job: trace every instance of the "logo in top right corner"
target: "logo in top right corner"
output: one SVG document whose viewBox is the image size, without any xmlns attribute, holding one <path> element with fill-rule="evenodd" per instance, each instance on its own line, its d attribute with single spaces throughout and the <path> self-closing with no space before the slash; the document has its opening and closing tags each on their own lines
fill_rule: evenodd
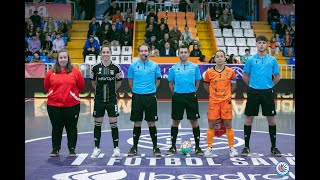
<svg viewBox="0 0 320 180">
<path fill-rule="evenodd" d="M 285 162 L 279 162 L 276 166 L 276 171 L 278 176 L 287 176 L 289 171 L 289 165 Z"/>
</svg>

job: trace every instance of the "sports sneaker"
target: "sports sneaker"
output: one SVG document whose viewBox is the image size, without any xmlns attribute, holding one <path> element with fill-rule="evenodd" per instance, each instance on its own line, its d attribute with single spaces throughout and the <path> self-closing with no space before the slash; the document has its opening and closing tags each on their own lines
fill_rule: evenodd
<svg viewBox="0 0 320 180">
<path fill-rule="evenodd" d="M 238 155 L 238 154 L 237 150 L 233 147 L 229 149 L 229 153 L 230 157 L 233 157 Z"/>
<path fill-rule="evenodd" d="M 244 147 L 242 151 L 241 156 L 248 156 L 250 152 L 250 148 L 246 147 Z"/>
<path fill-rule="evenodd" d="M 171 155 L 176 153 L 177 152 L 176 147 L 170 147 L 170 148 L 166 153 L 166 155 Z"/>
<path fill-rule="evenodd" d="M 157 156 L 161 156 L 161 153 L 159 148 L 158 147 L 154 147 L 153 150 L 154 155 Z"/>
<path fill-rule="evenodd" d="M 200 147 L 196 147 L 195 149 L 195 153 L 200 156 L 203 156 L 204 154 L 204 153 L 201 149 Z"/>
<path fill-rule="evenodd" d="M 212 154 L 212 147 L 207 147 L 204 153 L 204 156 L 211 156 Z"/>
<path fill-rule="evenodd" d="M 136 147 L 132 147 L 128 153 L 128 156 L 133 156 L 137 154 L 137 148 Z"/>
<path fill-rule="evenodd" d="M 69 150 L 69 156 L 76 156 L 75 148 L 74 150 L 73 148 Z"/>
<path fill-rule="evenodd" d="M 59 150 L 56 150 L 54 148 L 50 154 L 50 157 L 54 157 L 59 156 Z"/>
<path fill-rule="evenodd" d="M 100 154 L 101 153 L 101 149 L 97 147 L 95 147 L 91 156 L 91 158 L 98 158 L 98 157 Z"/>
<path fill-rule="evenodd" d="M 122 154 L 120 154 L 120 149 L 117 147 L 113 149 L 113 155 L 111 156 L 118 157 Z"/>
<path fill-rule="evenodd" d="M 275 147 L 273 149 L 271 146 L 271 153 L 278 157 L 281 157 L 282 155 L 280 151 Z"/>
</svg>

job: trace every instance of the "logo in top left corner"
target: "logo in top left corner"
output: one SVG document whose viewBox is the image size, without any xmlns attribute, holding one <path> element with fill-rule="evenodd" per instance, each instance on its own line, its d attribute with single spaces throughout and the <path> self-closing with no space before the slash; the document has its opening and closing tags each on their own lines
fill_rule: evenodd
<svg viewBox="0 0 320 180">
<path fill-rule="evenodd" d="M 289 165 L 285 162 L 279 162 L 276 166 L 276 171 L 278 176 L 287 176 L 289 171 Z"/>
</svg>

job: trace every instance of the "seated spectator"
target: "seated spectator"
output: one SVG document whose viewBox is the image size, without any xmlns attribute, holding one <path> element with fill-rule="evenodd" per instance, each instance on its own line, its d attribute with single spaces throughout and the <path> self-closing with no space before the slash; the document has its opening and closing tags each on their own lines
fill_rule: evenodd
<svg viewBox="0 0 320 180">
<path fill-rule="evenodd" d="M 239 60 L 236 59 L 234 54 L 230 54 L 230 55 L 227 61 L 228 64 L 240 64 Z"/>
<path fill-rule="evenodd" d="M 133 19 L 133 13 L 131 12 L 131 8 L 127 8 L 127 9 L 123 16 L 123 19 L 127 19 L 130 18 L 130 20 Z"/>
<path fill-rule="evenodd" d="M 174 49 L 170 47 L 170 43 L 168 42 L 166 42 L 164 46 L 165 48 L 161 50 L 160 51 L 160 56 L 163 57 L 168 56 L 172 56 L 170 57 L 176 56 L 175 50 Z"/>
<path fill-rule="evenodd" d="M 164 39 L 164 34 L 165 34 L 169 32 L 165 29 L 165 25 L 163 24 L 161 24 L 160 28 L 157 33 L 157 40 L 160 41 L 163 39 Z"/>
<path fill-rule="evenodd" d="M 183 35 L 181 33 L 178 43 L 178 47 L 179 47 L 183 45 L 188 46 L 188 44 L 186 40 L 185 40 Z"/>
<path fill-rule="evenodd" d="M 229 17 L 230 15 L 232 22 L 234 19 L 233 10 L 231 9 L 230 4 L 226 4 L 225 9 L 226 11 L 227 9 L 227 13 Z"/>
<path fill-rule="evenodd" d="M 56 23 L 53 19 L 52 17 L 48 17 L 48 20 L 45 24 L 43 30 L 43 32 L 48 32 L 48 33 L 50 36 L 53 32 L 58 31 L 58 27 Z"/>
<path fill-rule="evenodd" d="M 166 34 L 165 32 L 164 37 L 162 40 L 161 39 L 159 45 L 161 46 L 159 48 L 161 53 L 161 49 L 165 48 L 165 43 L 168 42 L 169 42 L 171 48 L 174 48 L 174 44 L 170 38 L 169 34 L 167 32 Z"/>
<path fill-rule="evenodd" d="M 132 18 L 128 17 L 123 25 L 123 28 L 124 30 L 127 26 L 132 33 L 133 31 L 134 24 L 131 22 L 131 19 Z"/>
<path fill-rule="evenodd" d="M 178 50 L 178 42 L 180 38 L 181 34 L 181 33 L 180 29 L 179 31 L 177 25 L 173 25 L 173 26 L 172 30 L 169 31 L 169 35 L 171 40 L 172 40 L 175 45 L 174 44 L 176 50 L 177 48 Z"/>
<path fill-rule="evenodd" d="M 39 53 L 38 54 L 40 53 L 41 43 L 37 35 L 34 33 L 32 37 L 32 39 L 33 40 L 29 41 L 28 46 L 27 56 L 32 55 L 35 53 Z"/>
<path fill-rule="evenodd" d="M 272 55 L 272 53 L 275 53 L 275 56 L 278 56 L 279 54 L 279 46 L 278 48 L 277 44 L 275 40 L 275 37 L 272 37 L 269 44 L 268 50 L 270 55 Z"/>
<path fill-rule="evenodd" d="M 110 44 L 112 44 L 112 46 L 118 46 L 120 45 L 121 37 L 121 32 L 116 29 L 116 25 L 114 23 L 112 26 L 110 40 Z"/>
<path fill-rule="evenodd" d="M 100 23 L 96 21 L 96 19 L 97 18 L 93 17 L 91 22 L 89 23 L 88 27 L 89 29 L 87 34 L 87 38 L 91 37 L 89 36 L 92 35 L 95 37 L 96 35 L 97 37 L 99 36 L 99 32 L 101 28 L 100 27 Z"/>
<path fill-rule="evenodd" d="M 120 18 L 116 18 L 116 21 L 113 23 L 116 27 L 117 31 L 122 32 L 123 30 L 123 23 L 118 19 Z"/>
<path fill-rule="evenodd" d="M 222 14 L 222 10 L 219 3 L 214 3 L 214 4 L 213 8 L 211 5 L 210 11 L 211 21 L 214 21 L 219 20 L 220 15 Z"/>
<path fill-rule="evenodd" d="M 163 17 L 162 19 L 161 17 L 160 22 L 158 25 L 158 29 L 160 29 L 160 26 L 163 25 L 164 25 L 166 30 L 169 32 L 169 28 L 167 23 L 165 23 L 165 19 Z"/>
<path fill-rule="evenodd" d="M 268 24 L 271 25 L 272 22 L 279 22 L 280 18 L 280 14 L 278 10 L 274 7 L 274 4 L 273 6 L 271 3 L 270 8 L 267 13 Z"/>
<path fill-rule="evenodd" d="M 282 17 L 280 20 L 280 23 L 276 25 L 276 33 L 278 33 L 280 37 L 283 37 L 285 34 L 285 29 L 286 31 L 288 27 L 287 26 L 284 22 L 284 20 Z"/>
<path fill-rule="evenodd" d="M 112 35 L 111 28 L 110 30 L 111 25 L 111 23 L 109 27 L 109 24 L 106 24 L 104 27 L 104 31 L 103 29 L 100 33 L 99 40 L 101 46 L 105 40 L 109 42 L 110 42 L 110 38 Z"/>
<path fill-rule="evenodd" d="M 241 63 L 244 64 L 245 64 L 250 56 L 252 56 L 250 53 L 249 49 L 245 49 L 245 53 L 241 58 Z"/>
<path fill-rule="evenodd" d="M 62 41 L 61 36 L 58 32 L 56 35 L 56 38 L 53 40 L 52 45 L 53 43 L 52 49 L 53 53 L 57 53 L 58 52 L 62 49 L 65 49 L 65 44 L 63 40 Z"/>
<path fill-rule="evenodd" d="M 126 45 L 131 44 L 132 46 L 132 33 L 129 29 L 127 26 L 121 34 L 121 40 L 120 42 L 122 46 L 126 44 Z"/>
<path fill-rule="evenodd" d="M 60 24 L 59 29 L 58 27 L 58 32 L 60 33 L 62 37 L 66 37 L 68 40 L 70 36 L 70 31 L 68 26 L 66 22 L 64 21 L 63 20 Z"/>
<path fill-rule="evenodd" d="M 160 50 L 156 49 L 155 45 L 151 45 L 151 50 L 149 56 L 152 57 L 159 57 L 160 55 L 159 51 Z"/>
<path fill-rule="evenodd" d="M 201 55 L 197 61 L 197 64 L 206 64 L 205 59 L 205 55 Z"/>
<path fill-rule="evenodd" d="M 186 45 L 190 46 L 193 42 L 193 37 L 191 32 L 189 32 L 189 28 L 187 27 L 185 27 L 184 30 L 185 31 L 181 34 L 184 36 L 184 40 L 189 44 Z"/>
<path fill-rule="evenodd" d="M 146 29 L 147 30 L 150 26 L 151 24 L 153 26 L 153 30 L 157 32 L 158 30 L 158 26 L 156 22 L 154 21 L 154 17 L 150 17 L 149 21 L 147 22 Z"/>
<path fill-rule="evenodd" d="M 52 48 L 53 44 L 51 40 L 50 36 L 46 36 L 44 43 L 43 43 L 40 51 L 41 53 L 41 55 L 48 56 L 48 57 L 51 56 L 52 52 Z"/>
<path fill-rule="evenodd" d="M 276 33 L 275 36 L 275 41 L 277 46 L 279 47 L 279 51 L 282 51 L 282 44 L 283 46 L 282 37 L 281 39 L 278 33 Z"/>
<path fill-rule="evenodd" d="M 151 40 L 149 39 L 153 36 L 157 36 L 157 32 L 154 30 L 154 26 L 151 24 L 150 24 L 148 29 L 146 30 L 145 37 L 145 41 L 146 43 Z"/>
<path fill-rule="evenodd" d="M 295 21 L 291 21 L 290 23 L 290 27 L 289 25 L 288 29 L 290 36 L 291 34 L 292 40 L 291 46 L 294 47 L 295 47 Z"/>
<path fill-rule="evenodd" d="M 148 23 L 150 18 L 153 17 L 155 22 L 158 22 L 158 18 L 156 14 L 155 13 L 153 8 L 151 8 L 147 16 L 146 21 Z"/>
<path fill-rule="evenodd" d="M 154 47 L 159 50 L 160 46 L 159 42 L 157 41 L 156 36 L 151 36 L 150 40 L 147 42 L 151 48 L 152 45 L 156 46 Z"/>
<path fill-rule="evenodd" d="M 283 44 L 284 42 L 283 46 L 286 47 L 291 47 L 292 41 L 292 37 L 287 29 L 285 32 L 285 34 L 282 38 Z"/>
<path fill-rule="evenodd" d="M 103 18 L 104 17 L 108 16 L 106 17 L 112 17 L 115 13 L 116 15 L 116 11 L 121 9 L 117 6 L 117 5 L 115 0 L 111 2 L 111 4 L 106 10 L 103 14 Z"/>
<path fill-rule="evenodd" d="M 194 44 L 193 47 L 193 49 L 190 53 L 190 57 L 201 57 L 202 56 L 202 52 L 201 51 L 198 44 Z"/>
<path fill-rule="evenodd" d="M 83 50 L 84 50 L 83 53 L 84 63 L 85 61 L 85 59 L 86 55 L 90 54 L 94 54 L 96 57 L 96 59 L 100 52 L 100 46 L 97 40 L 92 36 L 88 38 L 84 45 Z"/>
<path fill-rule="evenodd" d="M 231 22 L 232 20 L 231 18 L 228 14 L 228 10 L 224 10 L 223 13 L 219 18 L 219 26 L 221 29 L 222 32 L 223 28 L 233 29 L 232 28 Z"/>
<path fill-rule="evenodd" d="M 123 22 L 123 15 L 122 17 L 121 12 L 119 8 L 117 11 L 116 9 L 116 15 L 115 13 L 112 17 L 112 23 L 115 23 L 117 18 L 119 19 L 119 22 Z"/>
<path fill-rule="evenodd" d="M 111 29 L 112 23 L 110 21 L 108 16 L 106 17 L 105 17 L 103 22 L 101 24 L 100 28 L 100 32 L 104 31 L 105 30 L 105 26 L 108 25 L 109 25 L 109 29 Z"/>
<path fill-rule="evenodd" d="M 43 63 L 40 59 L 39 54 L 38 53 L 34 53 L 33 55 L 33 59 L 29 62 L 32 63 Z"/>
<path fill-rule="evenodd" d="M 26 29 L 25 33 L 25 37 L 32 37 L 35 31 L 34 30 L 33 24 L 29 25 L 28 26 Z"/>
<path fill-rule="evenodd" d="M 216 63 L 215 60 L 215 55 L 213 55 L 208 62 L 208 63 L 212 64 Z"/>
<path fill-rule="evenodd" d="M 45 39 L 44 34 L 40 27 L 41 26 L 36 26 L 36 28 L 34 32 L 37 36 L 38 38 L 39 36 L 39 40 L 41 41 L 41 44 Z"/>
</svg>

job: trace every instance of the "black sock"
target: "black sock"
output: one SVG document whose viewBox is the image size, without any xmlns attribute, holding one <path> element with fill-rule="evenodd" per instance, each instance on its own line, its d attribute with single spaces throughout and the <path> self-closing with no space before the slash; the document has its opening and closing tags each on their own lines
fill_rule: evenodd
<svg viewBox="0 0 320 180">
<path fill-rule="evenodd" d="M 249 149 L 249 144 L 251 132 L 251 127 L 253 126 L 249 125 L 251 126 L 245 125 L 244 126 L 244 133 L 245 143 L 245 147 L 248 147 Z"/>
<path fill-rule="evenodd" d="M 176 142 L 178 131 L 178 127 L 175 127 L 171 126 L 171 137 L 172 147 L 176 147 Z"/>
<path fill-rule="evenodd" d="M 113 142 L 114 148 L 118 147 L 119 137 L 118 129 L 117 124 L 117 122 L 113 122 L 115 123 L 110 123 L 111 130 Z"/>
<path fill-rule="evenodd" d="M 133 133 L 133 137 L 134 143 L 133 145 L 136 149 L 138 144 L 138 143 L 141 133 L 141 127 L 138 127 L 134 126 Z"/>
<path fill-rule="evenodd" d="M 199 126 L 195 128 L 193 128 L 193 132 L 194 138 L 196 144 L 196 148 L 199 147 L 200 134 L 200 130 Z"/>
<path fill-rule="evenodd" d="M 157 147 L 157 130 L 156 126 L 152 126 L 154 127 L 149 127 L 149 132 L 152 140 L 153 146 L 153 147 Z"/>
<path fill-rule="evenodd" d="M 269 125 L 269 133 L 271 142 L 272 148 L 276 147 L 276 125 L 273 126 Z"/>
<path fill-rule="evenodd" d="M 99 148 L 100 146 L 101 130 L 102 123 L 100 122 L 95 122 L 94 131 L 94 137 L 95 147 Z"/>
</svg>

